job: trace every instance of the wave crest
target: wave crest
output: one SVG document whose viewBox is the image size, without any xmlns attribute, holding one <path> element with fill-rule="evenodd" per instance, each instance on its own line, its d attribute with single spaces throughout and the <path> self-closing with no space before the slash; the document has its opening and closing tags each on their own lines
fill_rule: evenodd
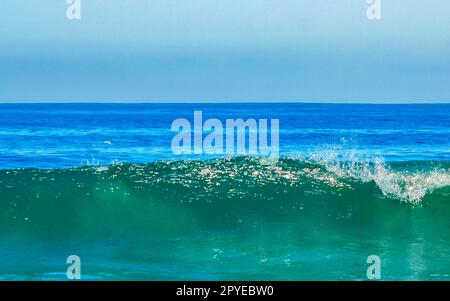
<svg viewBox="0 0 450 301">
<path fill-rule="evenodd" d="M 414 162 L 391 164 L 386 163 L 382 157 L 368 158 L 361 158 L 354 152 L 349 152 L 344 154 L 334 151 L 324 151 L 313 154 L 305 160 L 324 166 L 326 170 L 334 174 L 341 179 L 349 178 L 355 180 L 365 183 L 374 182 L 384 195 L 407 202 L 416 204 L 420 203 L 425 195 L 439 189 L 450 186 L 450 169 L 446 170 L 444 166 L 430 162 Z"/>
<path fill-rule="evenodd" d="M 260 200 L 273 200 L 285 194 L 296 195 L 300 198 L 323 194 L 334 195 L 354 191 L 360 191 L 361 198 L 387 197 L 419 205 L 425 196 L 439 189 L 450 187 L 450 170 L 446 163 L 420 162 L 412 162 L 393 164 L 386 164 L 382 158 L 360 159 L 352 156 L 348 157 L 330 152 L 317 153 L 306 158 L 283 158 L 272 164 L 268 164 L 262 159 L 254 157 L 238 157 L 204 160 L 163 161 L 144 164 L 133 164 L 117 163 L 106 166 L 87 166 L 71 169 L 47 170 L 26 169 L 20 170 L 0 171 L 0 192 L 9 193 L 14 190 L 20 195 L 27 195 L 27 199 L 41 195 L 46 195 L 53 198 L 52 192 L 58 189 L 58 197 L 67 194 L 76 194 L 80 193 L 90 196 L 105 190 L 105 186 L 114 193 L 116 187 L 125 187 L 129 195 L 143 190 L 150 194 L 164 192 L 163 197 L 177 199 L 182 202 L 201 201 L 212 202 L 225 199 L 254 197 Z M 61 187 L 54 187 L 55 183 L 60 183 Z"/>
</svg>

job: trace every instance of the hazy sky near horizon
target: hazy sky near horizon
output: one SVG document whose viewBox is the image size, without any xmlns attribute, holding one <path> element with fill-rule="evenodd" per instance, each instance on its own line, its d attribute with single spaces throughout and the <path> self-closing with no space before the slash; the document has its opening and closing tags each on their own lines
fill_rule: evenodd
<svg viewBox="0 0 450 301">
<path fill-rule="evenodd" d="M 450 0 L 382 0 L 382 21 L 370 21 L 366 18 L 367 0 L 82 0 L 82 18 L 78 22 L 66 19 L 66 0 L 1 0 L 0 5 L 0 102 L 157 101 L 200 101 L 204 102 L 251 101 L 364 102 L 450 102 Z"/>
</svg>

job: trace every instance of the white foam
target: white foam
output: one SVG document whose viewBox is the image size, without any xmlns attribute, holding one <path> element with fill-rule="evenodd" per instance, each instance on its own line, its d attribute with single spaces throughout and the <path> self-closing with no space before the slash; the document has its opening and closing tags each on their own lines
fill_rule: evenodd
<svg viewBox="0 0 450 301">
<path fill-rule="evenodd" d="M 450 171 L 443 169 L 438 169 L 423 171 L 396 171 L 392 170 L 382 157 L 373 158 L 365 157 L 355 151 L 345 151 L 333 149 L 328 149 L 313 153 L 309 156 L 308 160 L 319 164 L 325 167 L 327 171 L 332 173 L 341 178 L 350 178 L 365 182 L 374 182 L 380 189 L 384 195 L 392 197 L 408 202 L 416 204 L 420 203 L 426 194 L 443 187 L 450 186 Z"/>
</svg>

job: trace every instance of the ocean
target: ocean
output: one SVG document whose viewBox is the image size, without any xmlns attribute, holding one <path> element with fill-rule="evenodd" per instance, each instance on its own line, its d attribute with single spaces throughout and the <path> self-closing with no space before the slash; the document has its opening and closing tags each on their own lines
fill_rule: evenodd
<svg viewBox="0 0 450 301">
<path fill-rule="evenodd" d="M 450 104 L 422 105 L 318 104 L 81 104 L 0 104 L 0 280 L 66 280 L 67 256 L 76 254 L 81 260 L 81 277 L 85 280 L 367 280 L 368 256 L 375 255 L 381 259 L 381 280 L 450 280 Z M 171 129 L 172 122 L 178 118 L 193 119 L 194 111 L 202 111 L 204 119 L 279 119 L 279 160 L 269 165 L 261 156 L 239 155 L 173 154 L 171 142 L 175 134 Z"/>
</svg>

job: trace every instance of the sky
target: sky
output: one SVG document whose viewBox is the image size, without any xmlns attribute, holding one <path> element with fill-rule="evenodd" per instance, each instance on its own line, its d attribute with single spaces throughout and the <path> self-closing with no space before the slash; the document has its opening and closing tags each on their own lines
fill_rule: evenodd
<svg viewBox="0 0 450 301">
<path fill-rule="evenodd" d="M 0 102 L 356 102 L 385 103 L 450 102 L 450 0 L 381 0 L 381 20 L 371 22 L 366 16 L 368 5 L 365 0 L 102 0 L 81 0 L 81 20 L 68 20 L 66 16 L 67 0 L 0 0 Z"/>
</svg>

